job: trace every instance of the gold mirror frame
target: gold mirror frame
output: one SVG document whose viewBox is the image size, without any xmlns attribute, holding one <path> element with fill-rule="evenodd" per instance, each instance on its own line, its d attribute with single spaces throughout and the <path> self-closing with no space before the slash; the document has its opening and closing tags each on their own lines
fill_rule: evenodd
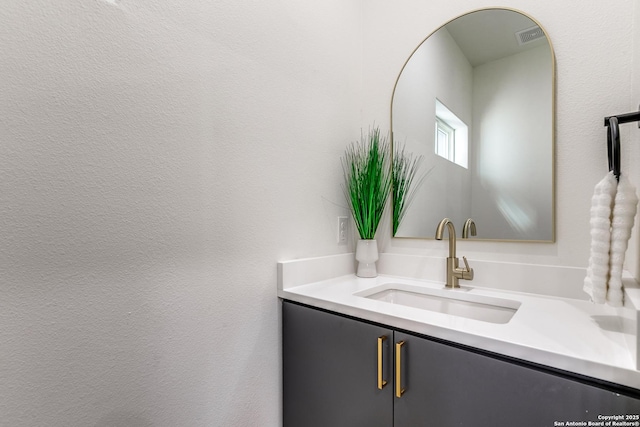
<svg viewBox="0 0 640 427">
<path fill-rule="evenodd" d="M 398 135 L 394 127 L 394 106 L 400 80 L 407 66 L 418 50 L 433 36 L 448 25 L 460 18 L 467 17 L 475 13 L 489 11 L 502 11 L 516 13 L 527 18 L 543 31 L 550 51 L 551 78 L 550 82 L 551 88 L 549 112 L 551 116 L 550 125 L 550 184 L 551 188 L 550 213 L 550 238 L 520 238 L 482 237 L 482 223 L 477 225 L 480 236 L 473 240 L 511 242 L 533 242 L 548 243 L 555 242 L 556 234 L 556 195 L 555 191 L 556 181 L 555 161 L 556 113 L 556 64 L 553 46 L 546 30 L 537 20 L 525 13 L 516 9 L 495 7 L 497 8 L 485 8 L 474 10 L 454 18 L 436 29 L 423 39 L 411 53 L 403 65 L 396 80 L 392 94 L 390 114 L 391 132 L 393 136 L 392 143 L 404 143 L 398 139 Z M 395 236 L 391 229 L 392 237 L 399 238 L 409 238 L 430 239 L 434 237 L 435 228 L 439 219 L 433 218 L 429 222 L 433 222 L 433 232 L 422 235 L 403 235 Z M 421 186 L 429 186 L 430 177 L 428 176 Z M 460 220 L 458 233 L 459 238 L 464 220 Z M 423 171 L 432 167 L 427 164 L 422 167 Z M 444 214 L 443 216 L 456 216 L 454 215 Z"/>
</svg>

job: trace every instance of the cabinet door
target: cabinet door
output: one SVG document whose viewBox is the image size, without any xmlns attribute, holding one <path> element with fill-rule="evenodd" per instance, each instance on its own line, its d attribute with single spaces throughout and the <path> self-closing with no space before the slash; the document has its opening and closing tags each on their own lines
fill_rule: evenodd
<svg viewBox="0 0 640 427">
<path fill-rule="evenodd" d="M 283 411 L 284 427 L 391 427 L 393 422 L 392 375 L 392 358 L 391 345 L 393 338 L 391 330 L 336 315 L 283 301 L 282 308 L 283 336 Z M 378 389 L 378 337 L 387 337 L 382 342 L 382 378 L 388 382 L 382 390 Z"/>
<path fill-rule="evenodd" d="M 408 334 L 395 332 L 395 342 L 404 340 L 401 357 L 402 385 L 406 390 L 402 397 L 395 399 L 395 427 L 436 426 L 450 426 L 535 427 L 559 425 L 568 421 L 598 421 L 598 414 L 611 415 L 640 414 L 640 401 L 626 396 L 545 372 Z"/>
</svg>

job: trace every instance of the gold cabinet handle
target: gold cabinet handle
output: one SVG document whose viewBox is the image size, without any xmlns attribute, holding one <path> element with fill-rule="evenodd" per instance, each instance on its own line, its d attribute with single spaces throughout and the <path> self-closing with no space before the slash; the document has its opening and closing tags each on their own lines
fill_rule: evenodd
<svg viewBox="0 0 640 427">
<path fill-rule="evenodd" d="M 404 339 L 403 341 L 396 342 L 395 349 L 395 359 L 396 363 L 395 368 L 395 376 L 396 382 L 395 393 L 396 397 L 400 398 L 404 394 L 405 390 L 402 386 L 401 376 L 402 368 L 401 370 L 402 365 L 401 360 L 402 348 L 405 343 Z"/>
<path fill-rule="evenodd" d="M 385 336 L 381 336 L 377 338 L 377 388 L 381 390 L 387 383 L 387 381 L 383 379 L 383 344 L 387 337 Z"/>
</svg>

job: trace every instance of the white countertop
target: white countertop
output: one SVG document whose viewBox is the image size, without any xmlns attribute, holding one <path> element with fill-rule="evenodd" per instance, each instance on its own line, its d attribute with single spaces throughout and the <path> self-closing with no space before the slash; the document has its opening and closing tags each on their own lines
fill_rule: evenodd
<svg viewBox="0 0 640 427">
<path fill-rule="evenodd" d="M 635 353 L 628 347 L 637 340 L 623 325 L 625 320 L 618 309 L 581 300 L 469 286 L 474 282 L 461 282 L 461 286 L 471 289 L 469 293 L 518 301 L 522 304 L 507 324 L 499 324 L 459 317 L 427 310 L 398 305 L 353 295 L 371 288 L 390 283 L 397 283 L 433 289 L 442 289 L 444 284 L 432 281 L 403 278 L 382 274 L 375 278 L 358 278 L 352 273 L 333 278 L 307 283 L 279 283 L 278 296 L 284 299 L 298 302 L 394 327 L 450 341 L 587 376 L 640 389 L 640 372 L 636 368 Z M 336 268 L 335 272 L 341 272 L 345 269 Z"/>
</svg>

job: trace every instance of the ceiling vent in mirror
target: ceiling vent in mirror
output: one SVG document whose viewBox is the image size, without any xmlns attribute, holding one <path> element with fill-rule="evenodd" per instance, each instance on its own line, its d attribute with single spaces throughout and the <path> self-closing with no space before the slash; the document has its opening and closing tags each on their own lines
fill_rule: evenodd
<svg viewBox="0 0 640 427">
<path fill-rule="evenodd" d="M 519 45 L 524 45 L 546 37 L 544 32 L 539 26 L 535 26 L 516 32 L 515 34 Z"/>
</svg>

